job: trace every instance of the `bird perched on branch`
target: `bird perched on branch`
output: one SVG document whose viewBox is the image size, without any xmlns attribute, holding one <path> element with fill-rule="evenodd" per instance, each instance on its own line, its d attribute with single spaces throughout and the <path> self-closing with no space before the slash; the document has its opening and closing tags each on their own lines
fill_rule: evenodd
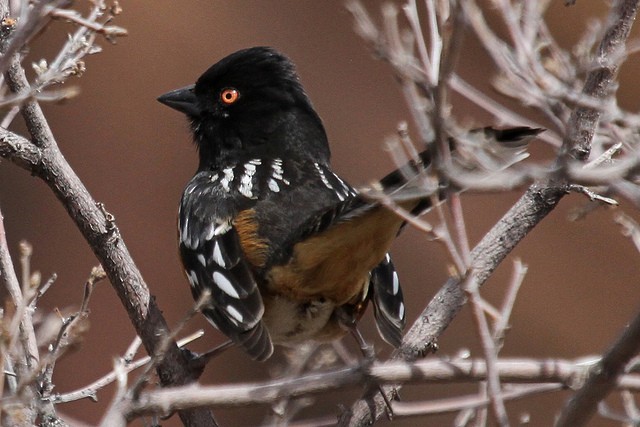
<svg viewBox="0 0 640 427">
<path fill-rule="evenodd" d="M 194 297 L 198 299 L 204 290 L 210 291 L 211 298 L 202 311 L 209 321 L 256 360 L 264 360 L 272 356 L 274 344 L 291 346 L 308 340 L 327 341 L 338 338 L 354 328 L 370 301 L 373 306 L 377 328 L 384 340 L 394 346 L 399 346 L 406 321 L 405 307 L 397 274 L 387 252 L 403 223 L 402 219 L 376 202 L 365 198 L 331 170 L 329 146 L 323 125 L 301 85 L 292 63 L 288 58 L 271 48 L 255 47 L 233 53 L 212 66 L 192 85 L 162 95 L 158 100 L 188 116 L 199 155 L 199 168 L 184 190 L 179 208 L 179 246 L 182 263 Z M 407 172 L 417 172 L 429 162 L 428 154 L 423 152 L 421 161 L 391 173 L 380 181 L 382 192 L 391 193 L 406 184 Z M 431 198 L 423 193 L 398 203 L 409 211 L 422 211 L 430 206 Z M 530 135 L 530 128 L 517 128 L 508 138 Z"/>
</svg>

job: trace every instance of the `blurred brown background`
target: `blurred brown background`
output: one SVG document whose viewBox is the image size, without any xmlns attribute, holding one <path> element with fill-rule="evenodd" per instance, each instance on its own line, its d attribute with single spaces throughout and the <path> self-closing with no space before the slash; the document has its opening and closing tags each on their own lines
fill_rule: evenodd
<svg viewBox="0 0 640 427">
<path fill-rule="evenodd" d="M 252 45 L 272 45 L 288 54 L 296 63 L 304 85 L 324 121 L 332 145 L 334 169 L 355 185 L 366 183 L 394 167 L 382 147 L 385 136 L 393 133 L 398 122 L 409 118 L 401 96 L 386 64 L 373 59 L 368 48 L 352 30 L 352 20 L 341 1 L 253 1 L 155 0 L 151 2 L 121 0 L 124 12 L 115 23 L 128 29 L 130 35 L 113 46 L 103 41 L 104 52 L 87 59 L 88 72 L 80 79 L 68 82 L 82 88 L 81 96 L 64 105 L 46 105 L 46 112 L 63 153 L 96 199 L 114 214 L 124 239 L 170 324 L 175 324 L 193 303 L 177 259 L 175 221 L 180 192 L 196 168 L 196 156 L 184 117 L 154 101 L 158 94 L 193 82 L 209 66 L 228 53 Z M 531 268 L 516 305 L 503 356 L 574 357 L 603 352 L 638 309 L 640 257 L 612 220 L 612 212 L 601 210 L 580 222 L 567 222 L 569 209 L 585 202 L 584 197 L 570 196 L 514 251 Z M 0 166 L 0 202 L 15 262 L 18 240 L 28 239 L 35 247 L 33 265 L 46 277 L 56 271 L 60 278 L 39 305 L 43 311 L 80 303 L 83 283 L 96 261 L 82 237 L 45 185 L 5 160 Z M 113 358 L 123 353 L 135 334 L 112 288 L 105 282 L 96 290 L 91 305 L 91 327 L 82 349 L 59 362 L 54 380 L 58 393 L 84 386 L 111 369 Z M 397 241 L 393 253 L 408 302 L 409 319 L 411 323 L 446 277 L 446 259 L 443 248 L 409 229 Z M 554 34 L 568 48 L 587 27 L 591 16 L 602 16 L 606 2 L 582 1 L 568 9 L 559 0 L 547 13 Z M 208 366 L 202 384 L 248 381 L 265 378 L 282 360 L 262 365 L 251 361 L 234 348 Z M 468 195 L 463 198 L 472 243 L 476 242 L 521 194 L 517 192 L 501 195 Z M 481 353 L 470 317 L 465 309 L 441 339 L 439 356 L 452 355 L 465 348 L 478 357 Z M 458 72 L 487 92 L 491 65 L 472 37 L 467 37 Z M 566 396 L 556 394 L 510 404 L 514 422 L 519 414 L 530 413 L 532 426 L 548 425 Z M 86 401 L 60 406 L 61 411 L 90 424 L 98 421 L 113 393 L 112 387 L 100 393 L 98 403 Z M 267 408 L 217 410 L 217 417 L 223 426 L 255 425 L 263 421 Z M 27 64 L 43 57 L 50 59 L 70 27 L 60 23 L 38 39 Z M 637 110 L 638 86 L 633 83 L 640 64 L 633 58 L 623 69 L 620 97 L 624 107 Z M 474 392 L 476 387 L 410 386 L 402 395 L 408 399 L 422 399 Z M 462 99 L 454 97 L 454 114 L 475 125 L 500 124 Z M 487 298 L 498 305 L 512 269 L 508 260 L 482 291 Z M 223 341 L 223 337 L 200 319 L 192 321 L 188 330 L 205 328 L 206 336 L 190 347 L 201 351 Z M 337 413 L 340 398 L 320 396 L 316 406 L 303 413 L 307 417 Z M 451 415 L 421 420 L 405 420 L 393 425 L 451 425 Z M 549 159 L 552 153 L 540 142 L 534 150 L 539 159 Z M 369 1 L 366 6 L 378 17 L 381 2 Z M 377 336 L 368 317 L 364 331 L 367 337 Z M 350 403 L 359 390 L 350 390 L 345 403 Z M 179 425 L 175 417 L 162 425 Z M 388 354 L 388 348 L 378 342 L 377 348 Z M 597 419 L 592 425 L 613 425 Z"/>
</svg>

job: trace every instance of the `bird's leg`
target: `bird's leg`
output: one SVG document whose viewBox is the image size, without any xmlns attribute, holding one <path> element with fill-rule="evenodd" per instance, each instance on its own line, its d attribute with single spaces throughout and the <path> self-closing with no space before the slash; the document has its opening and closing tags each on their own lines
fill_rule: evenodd
<svg viewBox="0 0 640 427">
<path fill-rule="evenodd" d="M 232 340 L 228 340 L 217 346 L 199 355 L 198 354 L 198 359 L 205 365 L 212 359 L 223 353 L 226 350 L 236 344 Z"/>
<path fill-rule="evenodd" d="M 356 341 L 366 361 L 373 361 L 375 355 L 373 346 L 367 343 L 355 324 L 354 326 L 350 327 L 349 330 L 352 335 Z"/>
<path fill-rule="evenodd" d="M 375 359 L 375 354 L 373 346 L 367 343 L 355 324 L 349 328 L 351 334 L 357 342 L 364 357 L 366 365 L 372 363 Z M 377 384 L 378 391 L 379 391 L 385 403 L 387 417 L 390 421 L 393 417 L 393 410 L 391 404 L 384 391 L 383 387 L 379 384 Z"/>
</svg>

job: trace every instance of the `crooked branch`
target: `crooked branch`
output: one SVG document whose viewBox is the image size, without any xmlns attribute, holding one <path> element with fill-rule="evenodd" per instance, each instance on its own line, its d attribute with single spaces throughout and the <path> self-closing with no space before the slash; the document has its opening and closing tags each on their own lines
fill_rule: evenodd
<svg viewBox="0 0 640 427">
<path fill-rule="evenodd" d="M 21 112 L 32 141 L 0 128 L 0 156 L 8 159 L 39 177 L 48 185 L 65 208 L 102 265 L 128 314 L 148 354 L 154 354 L 168 332 L 168 327 L 137 267 L 133 261 L 111 215 L 106 212 L 103 206 L 95 201 L 58 149 L 54 136 L 39 105 L 34 99 L 21 106 Z M 157 369 L 161 382 L 164 386 L 187 384 L 200 376 L 203 366 L 193 362 L 172 341 L 162 362 Z M 29 90 L 30 86 L 20 62 L 19 55 L 13 54 L 4 78 L 13 93 L 19 94 Z M 183 421 L 187 425 L 214 426 L 215 422 L 208 410 L 200 409 L 179 413 Z"/>
<path fill-rule="evenodd" d="M 123 410 L 129 416 L 137 416 L 147 414 L 166 414 L 176 410 L 206 406 L 211 407 L 236 407 L 254 404 L 268 404 L 276 402 L 281 399 L 329 391 L 350 386 L 358 386 L 367 381 L 380 384 L 389 383 L 433 384 L 474 383 L 487 380 L 487 368 L 486 361 L 482 359 L 472 359 L 448 361 L 435 359 L 408 363 L 400 361 L 393 361 L 365 366 L 356 366 L 257 383 L 207 386 L 190 385 L 141 393 L 138 400 L 129 400 Z M 501 359 L 495 362 L 496 373 L 502 383 L 521 384 L 554 384 L 554 390 L 578 386 L 586 370 L 598 363 L 598 358 L 585 358 L 576 360 L 564 360 L 560 359 L 540 361 L 531 359 Z M 640 387 L 640 374 L 627 374 L 617 380 L 616 386 L 621 389 L 636 390 Z"/>
</svg>

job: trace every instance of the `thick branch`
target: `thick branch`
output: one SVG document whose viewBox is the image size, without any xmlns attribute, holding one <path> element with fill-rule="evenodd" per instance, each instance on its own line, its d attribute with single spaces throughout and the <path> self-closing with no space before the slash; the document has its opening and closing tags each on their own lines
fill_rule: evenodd
<svg viewBox="0 0 640 427">
<path fill-rule="evenodd" d="M 615 86 L 613 82 L 620 65 L 625 58 L 625 46 L 637 13 L 638 5 L 638 0 L 619 0 L 613 5 L 607 21 L 608 27 L 598 48 L 593 69 L 588 74 L 582 93 L 600 99 L 607 99 Z M 568 123 L 567 130 L 563 143 L 563 149 L 573 157 L 580 160 L 586 160 L 590 152 L 592 139 L 598 124 L 601 112 L 597 108 L 579 107 L 573 110 Z"/>
<path fill-rule="evenodd" d="M 0 128 L 0 156 L 3 158 L 9 158 L 16 164 L 26 170 L 30 171 L 38 165 L 41 161 L 41 151 L 29 141 L 22 137 L 6 130 L 7 129 Z"/>
<path fill-rule="evenodd" d="M 188 386 L 158 390 L 142 393 L 138 400 L 129 402 L 123 409 L 128 417 L 146 414 L 162 414 L 181 409 L 205 406 L 210 407 L 234 407 L 252 404 L 267 404 L 275 402 L 284 397 L 292 397 L 328 391 L 351 386 L 360 386 L 363 382 L 428 384 L 475 383 L 487 380 L 486 362 L 481 359 L 446 361 L 433 359 L 420 361 L 412 364 L 399 361 L 386 362 L 365 367 L 342 368 L 332 371 L 307 374 L 302 376 L 275 380 L 259 383 L 249 383 L 230 385 L 202 386 Z M 565 360 L 501 359 L 496 362 L 495 366 L 501 382 L 516 384 L 559 384 L 564 387 L 569 387 L 581 378 L 587 368 L 594 363 L 585 364 L 583 360 Z M 617 386 L 621 388 L 634 390 L 640 386 L 640 376 L 633 373 L 619 379 Z"/>
<path fill-rule="evenodd" d="M 596 411 L 598 403 L 607 396 L 614 386 L 618 376 L 622 373 L 626 364 L 640 349 L 640 313 L 605 355 L 601 365 L 591 369 L 588 381 L 584 385 L 570 400 L 555 424 L 559 427 L 585 425 Z M 607 96 L 625 50 L 625 44 L 636 16 L 640 2 L 639 0 L 619 0 L 613 5 L 609 20 L 609 26 L 598 49 L 597 61 L 600 65 L 589 74 L 584 92 L 601 98 Z M 572 114 L 565 144 L 573 155 L 585 160 L 589 152 L 589 142 L 593 136 L 599 116 L 599 112 L 585 108 L 577 108 Z"/>
</svg>

